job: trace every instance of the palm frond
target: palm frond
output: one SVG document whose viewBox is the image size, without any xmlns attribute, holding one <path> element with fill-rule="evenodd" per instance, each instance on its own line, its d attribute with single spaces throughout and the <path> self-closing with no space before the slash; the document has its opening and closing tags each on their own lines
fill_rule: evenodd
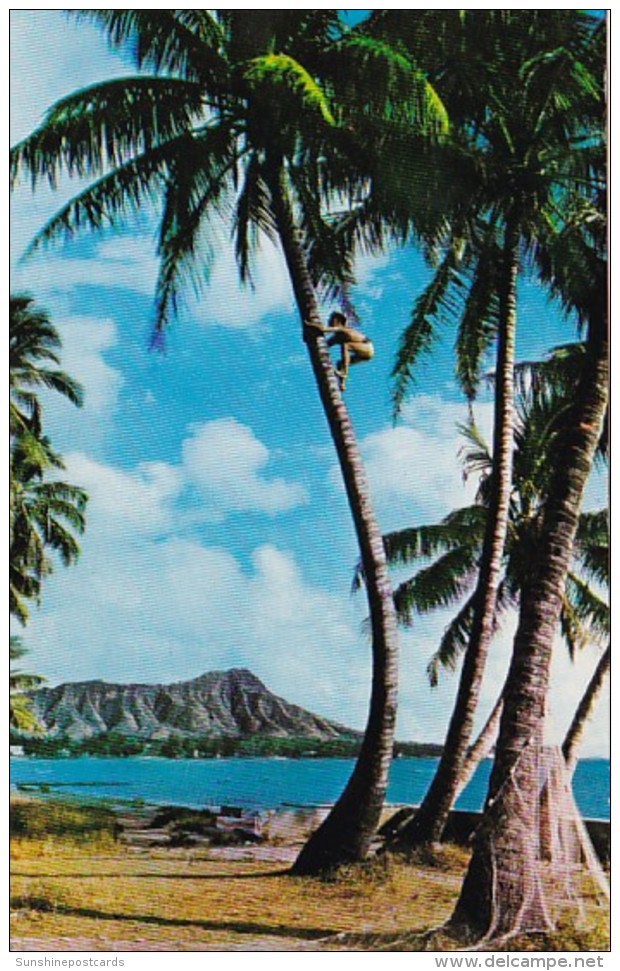
<svg viewBox="0 0 620 971">
<path fill-rule="evenodd" d="M 9 377 L 10 399 L 10 432 L 12 437 L 21 437 L 22 447 L 33 438 L 41 437 L 42 408 L 36 393 L 39 388 L 47 388 L 58 392 L 79 407 L 83 402 L 82 386 L 63 371 L 44 365 L 60 363 L 58 352 L 62 345 L 60 338 L 45 312 L 37 308 L 31 296 L 22 294 L 10 296 L 9 315 Z"/>
<path fill-rule="evenodd" d="M 582 513 L 579 520 L 575 543 L 574 554 L 585 574 L 597 582 L 608 588 L 610 581 L 610 554 L 609 513 L 608 509 L 603 509 L 596 512 Z"/>
<path fill-rule="evenodd" d="M 310 112 L 316 117 L 321 119 L 326 125 L 333 126 L 336 122 L 327 96 L 318 83 L 304 67 L 290 55 L 271 53 L 251 59 L 244 72 L 244 78 L 254 91 L 261 93 L 270 99 L 284 99 L 289 110 L 297 106 L 298 110 L 306 113 Z"/>
<path fill-rule="evenodd" d="M 389 565 L 406 564 L 421 558 L 429 558 L 443 552 L 470 544 L 477 546 L 481 543 L 486 515 L 478 505 L 457 510 L 445 517 L 440 524 L 415 527 L 389 533 L 384 536 L 384 544 Z"/>
<path fill-rule="evenodd" d="M 14 369 L 12 376 L 18 385 L 45 388 L 56 391 L 64 396 L 79 408 L 83 403 L 83 390 L 81 384 L 62 371 L 40 368 L 28 369 Z M 22 400 L 27 400 L 22 392 Z"/>
<path fill-rule="evenodd" d="M 354 281 L 353 276 L 353 252 L 347 244 L 339 226 L 325 218 L 321 205 L 321 195 L 320 176 L 302 165 L 289 168 L 288 174 L 295 198 L 299 201 L 300 228 L 305 240 L 305 247 L 309 269 L 316 286 L 327 299 L 338 300 L 347 295 L 348 290 Z"/>
<path fill-rule="evenodd" d="M 587 633 L 586 640 L 594 638 L 601 640 L 608 639 L 610 632 L 610 611 L 609 604 L 592 589 L 582 578 L 571 572 L 567 577 L 565 596 L 565 601 L 573 615 L 579 622 L 587 627 Z"/>
<path fill-rule="evenodd" d="M 226 64 L 223 30 L 211 12 L 206 10 L 153 10 L 135 9 L 113 10 L 84 9 L 69 12 L 83 20 L 93 21 L 104 29 L 112 46 L 130 49 L 137 68 L 147 67 L 157 72 L 176 74 L 183 78 L 205 82 L 219 91 Z"/>
<path fill-rule="evenodd" d="M 439 94 L 426 75 L 415 63 L 403 47 L 359 32 L 349 32 L 335 45 L 334 56 L 342 60 L 343 68 L 335 79 L 335 85 L 343 103 L 354 105 L 354 110 L 397 124 L 426 135 L 446 136 L 450 129 L 449 116 Z M 371 77 L 373 82 L 363 89 L 357 88 L 354 93 L 346 84 L 346 78 Z"/>
<path fill-rule="evenodd" d="M 432 656 L 427 666 L 427 674 L 431 687 L 436 687 L 439 680 L 439 673 L 441 668 L 450 671 L 454 671 L 460 657 L 467 647 L 469 641 L 474 611 L 473 595 L 460 609 L 444 631 L 438 648 Z"/>
<path fill-rule="evenodd" d="M 156 292 L 156 313 L 155 334 L 162 334 L 171 312 L 176 310 L 177 296 L 185 278 L 191 282 L 198 294 L 206 280 L 213 252 L 205 229 L 216 219 L 229 217 L 231 210 L 230 186 L 236 179 L 236 170 L 240 159 L 234 136 L 234 122 L 228 121 L 207 128 L 190 140 L 184 152 L 176 154 L 170 162 L 159 234 L 158 253 L 160 261 Z"/>
<path fill-rule="evenodd" d="M 473 475 L 478 476 L 481 484 L 488 480 L 492 471 L 493 462 L 490 450 L 479 428 L 476 424 L 472 414 L 468 421 L 458 425 L 458 431 L 466 440 L 467 444 L 462 446 L 459 451 L 459 455 L 463 468 L 463 477 L 466 481 Z M 485 493 L 479 493 L 477 500 L 484 503 Z"/>
<path fill-rule="evenodd" d="M 457 601 L 470 589 L 475 577 L 479 551 L 477 547 L 460 546 L 448 551 L 427 567 L 421 569 L 411 578 L 400 584 L 394 592 L 394 601 L 400 622 L 406 626 L 411 626 L 414 614 L 430 612 L 440 607 L 451 606 Z"/>
<path fill-rule="evenodd" d="M 474 274 L 464 305 L 464 309 L 459 322 L 455 347 L 456 353 L 456 376 L 466 396 L 470 401 L 474 399 L 480 382 L 484 358 L 496 335 L 498 323 L 498 283 L 497 260 L 498 254 L 494 236 L 494 230 L 487 230 L 488 238 L 477 258 Z"/>
<path fill-rule="evenodd" d="M 262 176 L 260 159 L 253 153 L 246 168 L 243 186 L 237 198 L 233 231 L 235 240 L 235 250 L 241 281 L 251 283 L 250 260 L 251 254 L 256 244 L 256 236 L 259 231 L 274 242 L 276 231 L 270 207 L 270 195 Z"/>
<path fill-rule="evenodd" d="M 70 175 L 94 177 L 101 175 L 109 167 L 119 167 L 132 158 L 191 130 L 197 122 L 204 121 L 203 91 L 199 85 L 177 78 L 140 77 L 122 78 L 94 85 L 59 101 L 48 111 L 41 126 L 11 150 L 10 160 L 12 181 L 16 181 L 21 172 L 29 173 L 33 188 L 45 177 L 55 187 L 59 173 L 65 171 Z"/>
<path fill-rule="evenodd" d="M 581 618 L 568 597 L 566 595 L 563 599 L 560 614 L 560 632 L 566 644 L 570 658 L 574 660 L 577 652 L 584 648 L 590 639 L 589 632 L 585 627 Z"/>
<path fill-rule="evenodd" d="M 458 302 L 452 294 L 452 289 L 462 286 L 457 274 L 458 258 L 456 245 L 450 245 L 434 276 L 415 303 L 412 311 L 410 323 L 401 336 L 392 375 L 394 382 L 392 393 L 393 410 L 395 414 L 399 413 L 414 377 L 414 369 L 421 355 L 429 352 L 435 337 L 434 321 L 442 314 L 449 314 L 459 310 Z"/>
<path fill-rule="evenodd" d="M 176 155 L 192 145 L 192 135 L 186 134 L 130 160 L 94 182 L 73 198 L 52 217 L 34 238 L 26 252 L 26 257 L 48 244 L 60 238 L 70 239 L 84 227 L 95 232 L 106 227 L 116 227 L 130 212 L 138 212 L 141 205 L 154 199 L 160 190 Z"/>
<path fill-rule="evenodd" d="M 16 731 L 23 732 L 30 735 L 37 734 L 42 731 L 41 725 L 36 718 L 31 709 L 31 700 L 18 691 L 9 695 L 9 715 L 10 727 Z"/>
</svg>

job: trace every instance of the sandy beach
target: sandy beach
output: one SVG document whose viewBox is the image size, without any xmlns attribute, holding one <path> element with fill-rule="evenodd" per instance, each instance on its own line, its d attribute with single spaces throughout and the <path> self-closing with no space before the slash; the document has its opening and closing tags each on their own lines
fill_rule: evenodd
<svg viewBox="0 0 620 971">
<path fill-rule="evenodd" d="M 271 814 L 265 836 L 258 842 L 224 830 L 220 844 L 204 834 L 210 820 L 177 808 L 109 811 L 95 807 L 20 796 L 12 800 L 11 948 L 16 951 L 136 951 L 419 950 L 421 932 L 441 924 L 451 913 L 468 859 L 468 850 L 448 844 L 435 857 L 423 856 L 408 862 L 382 859 L 341 871 L 334 878 L 321 880 L 289 876 L 288 869 L 304 841 L 309 826 L 317 824 L 313 814 L 296 810 Z M 571 939 L 562 943 L 564 949 L 600 950 L 606 947 L 607 915 L 600 912 L 589 919 L 583 932 L 571 928 Z M 541 950 L 557 950 L 557 941 L 532 938 L 526 946 Z"/>
</svg>

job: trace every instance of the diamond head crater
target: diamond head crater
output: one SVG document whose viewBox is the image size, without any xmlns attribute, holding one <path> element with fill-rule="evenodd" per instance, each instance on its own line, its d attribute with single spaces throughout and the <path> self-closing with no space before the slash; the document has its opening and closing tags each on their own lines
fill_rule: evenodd
<svg viewBox="0 0 620 971">
<path fill-rule="evenodd" d="M 46 734 L 13 735 L 12 741 L 22 747 L 25 754 L 50 756 L 93 755 L 159 755 L 167 757 L 206 757 L 240 755 L 326 757 L 350 757 L 358 753 L 361 733 L 290 703 L 271 692 L 259 678 L 246 668 L 233 668 L 226 671 L 211 671 L 193 679 L 169 684 L 113 683 L 97 680 L 64 683 L 54 687 L 42 687 L 29 693 L 32 710 Z M 397 742 L 395 752 L 412 756 L 437 755 L 441 746 L 432 744 Z"/>
</svg>

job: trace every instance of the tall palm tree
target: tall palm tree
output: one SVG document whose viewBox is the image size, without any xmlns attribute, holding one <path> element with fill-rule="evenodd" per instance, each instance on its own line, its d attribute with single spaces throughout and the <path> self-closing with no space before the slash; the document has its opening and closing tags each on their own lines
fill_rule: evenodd
<svg viewBox="0 0 620 971">
<path fill-rule="evenodd" d="M 539 835 L 531 824 L 535 817 L 545 710 L 552 646 L 561 610 L 562 597 L 579 523 L 579 513 L 587 479 L 604 427 L 608 404 L 609 356 L 607 317 L 606 207 L 604 187 L 605 163 L 602 157 L 598 172 L 601 190 L 593 202 L 579 199 L 574 216 L 559 232 L 549 232 L 543 241 L 541 268 L 567 309 L 575 313 L 587 331 L 581 373 L 551 454 L 549 492 L 541 514 L 536 549 L 529 576 L 521 592 L 519 619 L 504 695 L 503 714 L 483 820 L 477 832 L 471 861 L 452 920 L 453 927 L 488 939 L 552 927 L 555 919 L 549 908 L 544 886 Z"/>
<path fill-rule="evenodd" d="M 464 452 L 465 473 L 481 475 L 476 504 L 451 513 L 438 524 L 410 528 L 385 535 L 384 539 L 390 565 L 422 564 L 413 577 L 400 583 L 394 594 L 400 623 L 411 627 L 414 616 L 450 605 L 461 605 L 452 621 L 448 624 L 428 668 L 431 684 L 436 685 L 440 666 L 453 670 L 470 637 L 473 613 L 472 593 L 483 544 L 485 518 L 489 513 L 489 498 L 492 458 L 474 424 L 462 427 L 470 447 Z M 536 542 L 537 519 L 551 478 L 548 459 L 569 401 L 567 373 L 576 378 L 576 365 L 583 360 L 583 345 L 578 344 L 552 354 L 547 362 L 527 370 L 536 383 L 518 396 L 514 462 L 515 474 L 510 506 L 509 525 L 496 606 L 495 627 L 499 627 L 505 609 L 518 607 L 520 590 L 527 577 Z M 609 606 L 588 582 L 591 578 L 597 585 L 608 586 L 607 561 L 607 510 L 581 515 L 574 550 L 573 563 L 567 578 L 560 617 L 560 628 L 572 657 L 579 646 L 609 637 Z M 463 773 L 471 771 L 488 750 L 487 737 L 491 743 L 499 720 L 500 706 L 496 706 L 474 752 L 465 759 L 458 788 L 463 786 Z M 391 839 L 388 849 L 407 852 L 418 840 L 414 813 L 409 821 L 405 820 Z M 549 387 L 549 372 L 556 373 L 558 356 L 563 361 L 553 389 Z M 440 837 L 448 814 L 436 825 Z M 541 372 L 547 373 L 547 384 L 542 381 Z"/>
<path fill-rule="evenodd" d="M 41 406 L 36 391 L 45 388 L 57 391 L 78 406 L 82 404 L 82 390 L 79 384 L 64 372 L 48 365 L 60 363 L 58 352 L 61 347 L 61 340 L 47 313 L 36 306 L 32 296 L 23 294 L 10 295 L 9 319 L 10 331 L 9 360 L 10 380 L 10 428 L 12 436 L 27 429 L 35 435 L 39 434 L 41 429 Z"/>
<path fill-rule="evenodd" d="M 15 295 L 10 298 L 10 555 L 10 611 L 23 624 L 28 618 L 28 600 L 39 601 L 42 578 L 51 572 L 53 564 L 51 553 L 58 554 L 65 565 L 74 562 L 79 552 L 76 535 L 83 532 L 86 494 L 79 488 L 53 478 L 64 465 L 43 433 L 41 404 L 37 391 L 47 389 L 60 393 L 79 407 L 82 403 L 82 387 L 61 369 L 51 366 L 60 364 L 61 340 L 47 313 L 36 306 L 30 295 Z"/>
<path fill-rule="evenodd" d="M 568 574 L 560 623 L 572 657 L 576 646 L 588 643 L 601 644 L 610 638 L 610 614 L 608 604 L 596 595 L 596 586 L 609 589 L 609 533 L 608 510 L 581 515 L 575 541 L 577 556 L 585 578 L 594 582 L 595 589 L 573 574 Z M 562 745 L 562 750 L 570 777 L 577 765 L 580 746 L 587 723 L 592 714 L 610 667 L 611 657 L 609 643 L 599 660 L 574 713 Z M 496 742 L 502 711 L 504 690 L 503 686 L 491 711 L 477 738 L 468 751 L 459 782 L 459 794 L 467 784 L 480 762 L 488 756 Z M 569 591 L 574 596 L 568 601 Z M 606 441 L 602 437 L 599 447 Z"/>
<path fill-rule="evenodd" d="M 363 183 L 363 154 L 355 129 L 378 116 L 377 136 L 399 121 L 438 133 L 446 128 L 445 112 L 411 59 L 381 43 L 343 30 L 336 11 L 91 10 L 81 14 L 101 24 L 113 45 L 129 46 L 142 73 L 79 91 L 51 108 L 42 126 L 13 150 L 13 173 L 29 172 L 35 183 L 63 171 L 90 176 L 92 184 L 54 217 L 38 237 L 39 243 L 86 226 L 96 230 L 157 195 L 163 200 L 159 238 L 160 269 L 157 285 L 157 329 L 161 333 L 174 310 L 177 293 L 185 275 L 199 278 L 209 261 L 208 228 L 216 218 L 232 219 L 236 251 L 242 279 L 249 278 L 252 237 L 262 233 L 281 242 L 314 375 L 340 464 L 366 574 L 372 629 L 373 674 L 369 718 L 360 756 L 344 793 L 296 861 L 296 871 L 310 873 L 365 856 L 377 824 L 386 788 L 396 713 L 397 673 L 397 626 L 381 535 L 372 511 L 366 478 L 350 421 L 320 329 L 317 282 L 324 279 L 335 289 L 351 275 L 347 254 L 332 245 L 334 236 L 322 219 L 321 206 L 335 195 L 345 199 Z M 363 102 L 346 100 L 356 85 Z M 378 82 L 368 91 L 368 71 Z"/>
<path fill-rule="evenodd" d="M 493 450 L 493 473 L 477 584 L 471 603 L 472 621 L 454 709 L 437 772 L 414 824 L 418 841 L 437 841 L 454 798 L 468 745 L 494 623 L 503 552 L 507 532 L 512 481 L 512 432 L 514 421 L 514 355 L 517 319 L 517 279 L 527 262 L 540 256 L 536 242 L 549 226 L 561 223 L 574 195 L 593 192 L 592 162 L 600 148 L 600 138 L 593 124 L 602 99 L 602 85 L 593 68 L 599 40 L 587 15 L 578 11 L 449 11 L 445 21 L 433 11 L 422 16 L 420 33 L 402 11 L 380 12 L 371 28 L 390 37 L 397 30 L 428 71 L 453 118 L 459 122 L 446 163 L 454 183 L 462 180 L 464 194 L 459 201 L 452 187 L 443 221 L 429 242 L 442 254 L 435 276 L 414 307 L 411 324 L 403 334 L 394 370 L 396 407 L 403 401 L 419 356 L 433 344 L 433 318 L 458 315 L 457 374 L 468 397 L 474 397 L 485 353 L 496 342 Z M 431 25 L 440 43 L 429 48 L 426 42 Z"/>
<path fill-rule="evenodd" d="M 84 531 L 87 496 L 82 488 L 49 477 L 64 467 L 60 457 L 53 452 L 48 439 L 25 432 L 16 437 L 11 446 L 10 471 L 10 612 L 24 625 L 28 618 L 28 601 L 40 599 L 41 581 L 53 571 L 53 555 L 58 555 L 64 565 L 69 565 L 77 559 L 80 551 L 77 537 Z"/>
</svg>

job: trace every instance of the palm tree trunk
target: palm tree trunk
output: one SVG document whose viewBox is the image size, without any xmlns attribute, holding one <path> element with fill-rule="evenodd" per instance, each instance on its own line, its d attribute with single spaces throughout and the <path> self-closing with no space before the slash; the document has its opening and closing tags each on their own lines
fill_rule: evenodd
<svg viewBox="0 0 620 971">
<path fill-rule="evenodd" d="M 475 741 L 468 750 L 459 777 L 454 800 L 455 802 L 466 787 L 478 766 L 490 754 L 497 737 L 503 703 L 503 688 L 488 718 Z M 398 814 L 399 820 L 395 828 L 390 830 L 386 837 L 386 841 L 379 851 L 381 854 L 393 851 L 393 845 L 398 848 L 394 851 L 399 853 L 398 844 L 398 839 L 400 835 L 415 817 L 416 809 L 412 807 L 409 811 L 401 810 Z M 405 850 L 400 850 L 406 854 Z"/>
<path fill-rule="evenodd" d="M 478 766 L 490 753 L 496 741 L 500 722 L 503 704 L 503 688 L 488 718 L 475 741 L 470 747 L 464 760 L 458 782 L 455 797 L 455 801 L 467 785 Z"/>
<path fill-rule="evenodd" d="M 489 647 L 493 635 L 498 586 L 507 529 L 512 475 L 514 396 L 514 360 L 516 321 L 516 288 L 518 269 L 519 223 L 517 214 L 514 210 L 507 219 L 504 242 L 503 276 L 500 294 L 500 318 L 498 338 L 494 419 L 492 489 L 486 526 L 477 588 L 474 595 L 474 614 L 471 633 L 462 668 L 457 695 L 439 765 L 429 788 L 415 816 L 401 831 L 389 849 L 406 853 L 412 846 L 440 841 L 456 795 L 471 733 Z"/>
<path fill-rule="evenodd" d="M 318 307 L 300 236 L 295 224 L 282 174 L 271 169 L 269 177 L 269 186 L 276 223 L 304 332 L 304 336 L 321 399 L 338 456 L 357 535 L 366 582 L 372 630 L 372 686 L 368 721 L 360 753 L 352 775 L 343 793 L 325 820 L 305 845 L 293 866 L 293 873 L 314 874 L 331 869 L 342 863 L 361 860 L 366 856 L 378 825 L 388 783 L 388 771 L 392 756 L 397 704 L 398 647 L 397 622 L 382 536 L 372 510 L 366 476 L 352 426 L 331 362 L 327 345 L 319 330 L 306 324 L 321 324 Z"/>
<path fill-rule="evenodd" d="M 601 432 L 607 405 L 609 370 L 605 308 L 601 307 L 589 324 L 588 359 L 555 454 L 554 472 L 542 518 L 539 543 L 531 565 L 531 577 L 522 591 L 518 626 L 504 696 L 504 709 L 483 820 L 476 834 L 473 855 L 452 920 L 455 927 L 488 939 L 553 927 L 542 882 L 540 839 L 538 831 L 539 769 L 550 662 L 583 494 Z M 604 290 L 599 299 L 604 302 Z"/>
<path fill-rule="evenodd" d="M 595 703 L 610 668 L 611 652 L 609 645 L 600 659 L 581 699 L 566 735 L 562 747 L 562 752 L 566 762 L 569 775 L 573 775 L 577 764 L 579 747 L 586 724 L 592 712 Z"/>
</svg>

